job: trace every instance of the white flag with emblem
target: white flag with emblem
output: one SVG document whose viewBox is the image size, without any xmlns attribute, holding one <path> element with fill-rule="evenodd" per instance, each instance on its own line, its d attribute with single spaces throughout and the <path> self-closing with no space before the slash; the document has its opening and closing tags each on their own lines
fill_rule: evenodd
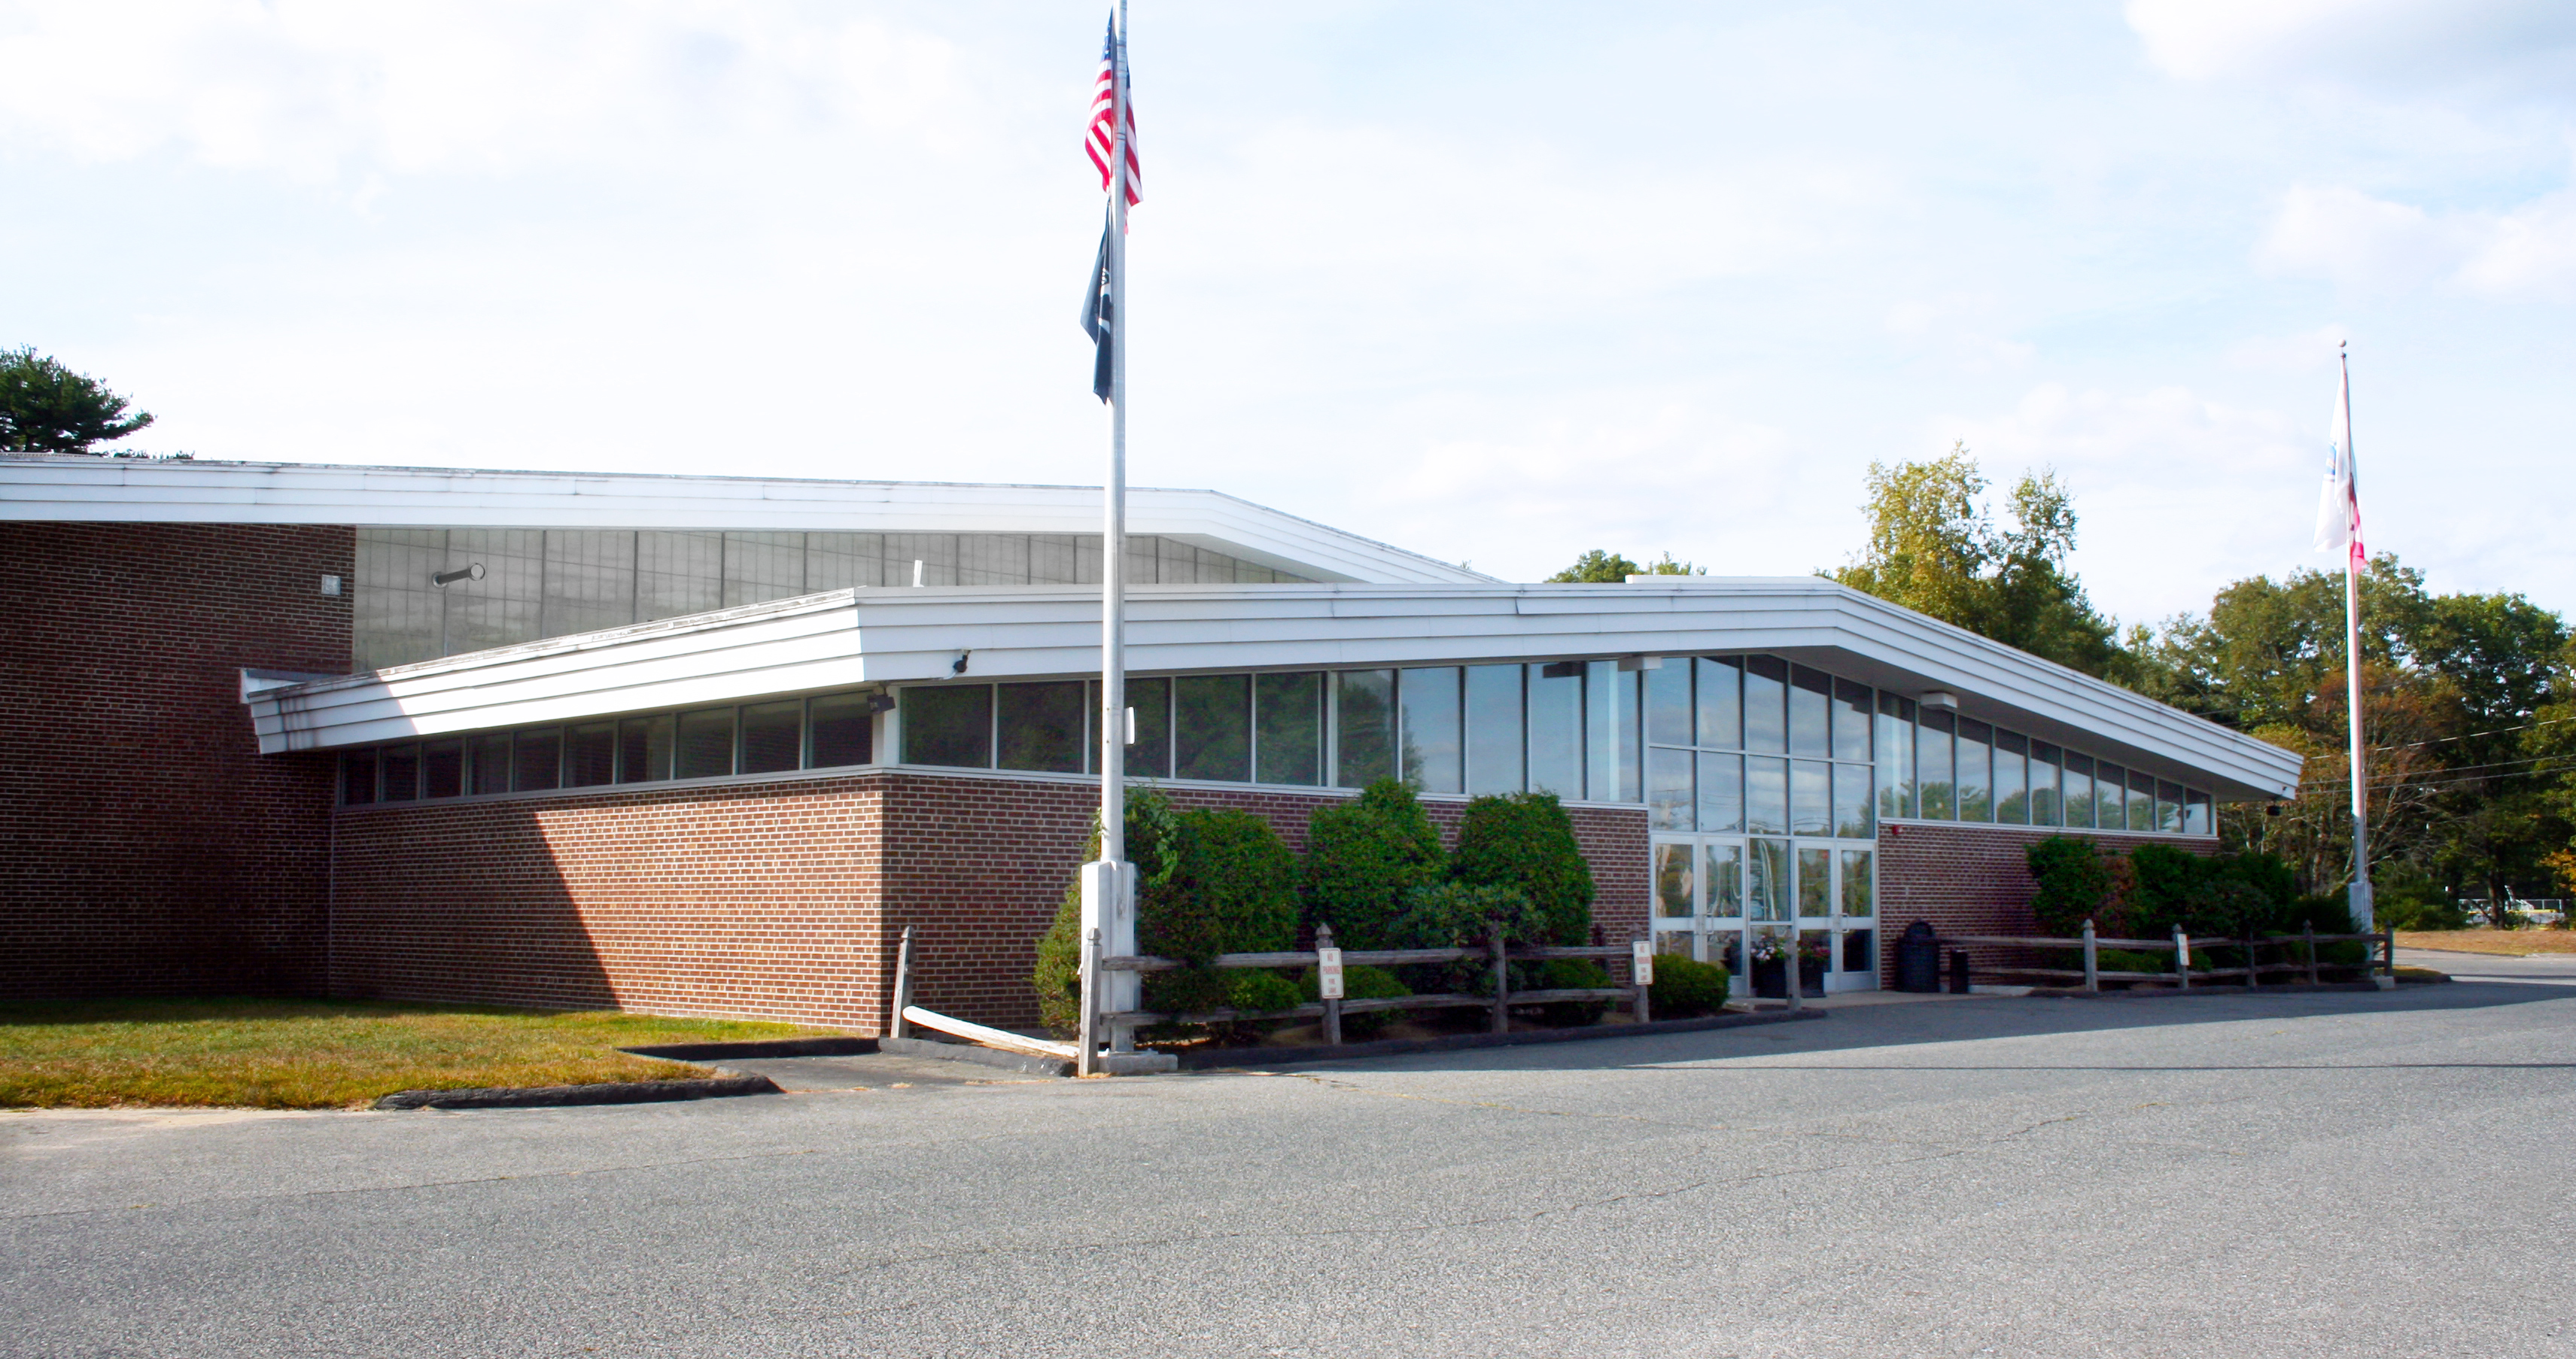
<svg viewBox="0 0 2576 1359">
<path fill-rule="evenodd" d="M 2341 380 L 2332 419 L 2333 436 L 2316 518 L 2314 546 L 2320 552 L 2346 550 L 2355 564 L 2365 560 L 2360 521 L 2349 415 L 2349 379 L 2347 373 Z"/>
</svg>

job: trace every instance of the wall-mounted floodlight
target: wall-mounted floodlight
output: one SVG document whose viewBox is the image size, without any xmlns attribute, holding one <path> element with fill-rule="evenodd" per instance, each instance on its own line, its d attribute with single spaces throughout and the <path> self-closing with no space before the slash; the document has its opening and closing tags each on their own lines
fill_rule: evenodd
<svg viewBox="0 0 2576 1359">
<path fill-rule="evenodd" d="M 1917 700 L 1922 708 L 1938 711 L 1956 711 L 1959 706 L 1959 696 L 1949 691 L 1936 690 L 1922 693 Z"/>
<path fill-rule="evenodd" d="M 1541 671 L 1542 678 L 1551 679 L 1581 678 L 1584 673 L 1584 663 L 1577 661 L 1562 661 L 1545 664 Z"/>
<path fill-rule="evenodd" d="M 1662 656 L 1645 656 L 1641 655 L 1618 658 L 1617 669 L 1622 672 L 1634 672 L 1656 670 L 1662 668 L 1663 660 Z"/>
<path fill-rule="evenodd" d="M 951 675 L 962 675 L 967 672 L 971 650 L 961 651 L 951 666 Z"/>
<path fill-rule="evenodd" d="M 455 570 L 436 573 L 431 577 L 434 585 L 443 588 L 457 581 L 480 581 L 485 578 L 486 572 L 483 564 L 476 562 Z"/>
<path fill-rule="evenodd" d="M 865 707 L 870 715 L 886 712 L 898 706 L 897 701 L 891 694 L 877 693 L 867 696 Z"/>
</svg>

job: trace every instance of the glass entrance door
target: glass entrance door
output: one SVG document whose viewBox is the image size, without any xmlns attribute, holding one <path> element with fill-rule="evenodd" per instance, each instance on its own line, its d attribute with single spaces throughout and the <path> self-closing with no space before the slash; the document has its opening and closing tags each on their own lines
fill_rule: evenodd
<svg viewBox="0 0 2576 1359">
<path fill-rule="evenodd" d="M 1658 837 L 1655 843 L 1655 907 L 1653 915 L 1654 943 L 1658 953 L 1681 954 L 1702 962 L 1726 962 L 1743 929 L 1745 910 L 1744 844 L 1740 839 L 1694 836 Z"/>
<path fill-rule="evenodd" d="M 1827 841 L 1799 841 L 1794 844 L 1793 867 L 1800 957 L 1822 964 L 1824 988 L 1828 994 L 1877 988 L 1878 954 L 1875 912 L 1874 850 Z"/>
<path fill-rule="evenodd" d="M 1753 994 L 1746 960 L 1795 951 L 1807 961 L 1810 974 L 1820 965 L 1826 994 L 1878 987 L 1874 849 L 1845 842 L 1757 837 L 1658 836 L 1654 844 L 1655 901 L 1652 922 L 1656 951 L 1726 964 L 1732 975 L 1731 992 L 1740 999 Z"/>
</svg>

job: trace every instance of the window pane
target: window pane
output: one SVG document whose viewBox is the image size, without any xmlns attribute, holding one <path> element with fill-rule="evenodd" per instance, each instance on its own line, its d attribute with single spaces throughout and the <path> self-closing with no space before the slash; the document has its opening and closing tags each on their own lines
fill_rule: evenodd
<svg viewBox="0 0 2576 1359">
<path fill-rule="evenodd" d="M 1873 815 L 1872 767 L 1866 764 L 1837 764 L 1832 767 L 1834 790 L 1834 835 L 1844 838 L 1872 838 L 1875 834 L 1875 819 Z"/>
<path fill-rule="evenodd" d="M 2134 832 L 2151 832 L 2157 829 L 2155 795 L 2155 780 L 2149 775 L 2132 769 L 2129 778 L 2129 791 L 2127 828 Z"/>
<path fill-rule="evenodd" d="M 1363 787 L 1375 780 L 1395 776 L 1394 741 L 1394 672 L 1390 670 L 1339 671 L 1335 674 L 1337 770 L 1335 784 L 1344 787 Z"/>
<path fill-rule="evenodd" d="M 1748 842 L 1748 877 L 1747 906 L 1749 919 L 1757 921 L 1784 921 L 1790 919 L 1789 845 L 1787 841 L 1756 839 Z"/>
<path fill-rule="evenodd" d="M 471 791 L 477 794 L 495 794 L 510 792 L 511 738 L 508 733 L 490 733 L 469 738 Z"/>
<path fill-rule="evenodd" d="M 342 800 L 345 805 L 365 805 L 377 802 L 377 759 L 374 751 L 346 752 L 341 758 Z"/>
<path fill-rule="evenodd" d="M 1694 751 L 1657 747 L 1647 752 L 1647 800 L 1651 828 L 1663 830 L 1691 830 L 1695 816 L 1693 782 Z"/>
<path fill-rule="evenodd" d="M 553 530 L 544 532 L 545 561 L 542 596 L 542 633 L 555 636 L 625 625 L 635 621 L 636 532 L 629 530 Z"/>
<path fill-rule="evenodd" d="M 646 531 L 638 532 L 636 585 L 636 620 L 646 621 L 715 609 L 721 606 L 723 534 L 711 532 Z"/>
<path fill-rule="evenodd" d="M 1826 758 L 1832 749 L 1829 731 L 1832 679 L 1822 673 L 1801 666 L 1793 668 L 1789 699 L 1790 753 L 1815 758 Z"/>
<path fill-rule="evenodd" d="M 2068 751 L 2064 757 L 2062 780 L 2061 811 L 2065 826 L 2075 828 L 2090 828 L 2095 827 L 2094 763 L 2091 757 Z"/>
<path fill-rule="evenodd" d="M 718 708 L 680 714 L 677 719 L 675 745 L 675 778 L 719 777 L 734 773 L 734 709 Z M 989 686 L 967 686 L 984 704 L 989 705 Z M 983 734 L 985 718 L 979 715 L 977 731 Z"/>
<path fill-rule="evenodd" d="M 1877 955 L 1874 929 L 1851 929 L 1843 934 L 1840 968 L 1845 973 L 1871 974 L 1877 971 Z"/>
<path fill-rule="evenodd" d="M 1788 663 L 1776 657 L 1754 656 L 1745 659 L 1744 721 L 1747 749 L 1764 753 L 1785 753 L 1788 748 L 1787 719 Z"/>
<path fill-rule="evenodd" d="M 899 690 L 901 738 L 905 763 L 973 768 L 991 767 L 992 688 L 986 684 L 916 686 Z M 681 777 L 690 777 L 691 742 L 688 715 L 682 718 Z M 729 730 L 725 750 L 730 751 Z"/>
<path fill-rule="evenodd" d="M 1469 666 L 1466 671 L 1467 792 L 1480 795 L 1517 793 L 1524 789 L 1522 758 L 1523 724 L 1522 665 Z M 1680 668 L 1669 662 L 1667 668 Z"/>
<path fill-rule="evenodd" d="M 1796 852 L 1798 883 L 1798 915 L 1807 918 L 1822 918 L 1831 915 L 1833 904 L 1831 873 L 1831 849 L 1800 847 Z"/>
<path fill-rule="evenodd" d="M 2032 741 L 2029 769 L 2030 785 L 2029 805 L 2031 825 L 2055 827 L 2061 824 L 2060 785 L 2062 754 L 2060 748 L 2042 742 Z"/>
<path fill-rule="evenodd" d="M 2028 812 L 2027 797 L 2027 740 L 2018 734 L 1994 728 L 1991 738 L 1992 785 L 1990 795 L 1995 822 L 2006 824 L 2026 824 Z"/>
<path fill-rule="evenodd" d="M 512 787 L 514 791 L 545 790 L 558 787 L 561 775 L 561 733 L 559 727 L 517 731 L 513 736 Z"/>
<path fill-rule="evenodd" d="M 619 783 L 629 783 L 664 780 L 671 777 L 675 724 L 671 714 L 659 714 L 646 717 L 624 719 L 619 728 Z"/>
<path fill-rule="evenodd" d="M 1175 678 L 1175 778 L 1241 782 L 1250 781 L 1250 675 L 1245 675 L 1183 676 Z"/>
<path fill-rule="evenodd" d="M 423 797 L 442 798 L 460 796 L 464 790 L 464 743 L 452 740 L 426 745 L 423 752 Z"/>
<path fill-rule="evenodd" d="M 1845 761 L 1869 761 L 1872 757 L 1873 693 L 1870 687 L 1849 680 L 1837 679 L 1833 681 L 1832 741 L 1833 758 Z"/>
<path fill-rule="evenodd" d="M 1717 658 L 1701 657 L 1692 662 L 1696 677 L 1697 743 L 1703 746 L 1736 749 L 1742 746 L 1742 670 L 1740 660 L 1732 657 Z"/>
<path fill-rule="evenodd" d="M 379 753 L 382 798 L 387 802 L 418 800 L 420 757 L 417 745 L 383 748 Z"/>
<path fill-rule="evenodd" d="M 1134 711 L 1136 740 L 1126 748 L 1124 768 L 1132 778 L 1171 778 L 1171 682 L 1168 678 L 1130 679 L 1126 683 L 1127 706 Z"/>
<path fill-rule="evenodd" d="M 1661 843 L 1656 846 L 1656 909 L 1659 916 L 1670 918 L 1690 918 L 1697 912 L 1692 875 L 1693 846 L 1688 843 Z"/>
<path fill-rule="evenodd" d="M 1707 896 L 1705 914 L 1722 918 L 1740 917 L 1743 913 L 1743 851 L 1740 845 L 1708 845 L 1704 857 L 1704 870 Z"/>
<path fill-rule="evenodd" d="M 1641 671 L 1645 692 L 1647 741 L 1651 744 L 1689 745 L 1693 742 L 1692 666 L 1686 657 L 1663 658 L 1660 668 Z"/>
<path fill-rule="evenodd" d="M 2156 829 L 2163 833 L 2175 833 L 2181 829 L 2181 802 L 2183 790 L 2180 785 L 2172 782 L 2159 781 L 2156 790 Z"/>
<path fill-rule="evenodd" d="M 1039 683 L 1005 683 L 997 686 L 998 768 L 1046 772 L 1079 773 L 1084 769 L 1085 720 L 1090 690 L 1082 680 Z"/>
<path fill-rule="evenodd" d="M 809 715 L 812 768 L 831 768 L 870 763 L 872 758 L 873 720 L 869 695 L 839 694 L 816 697 L 810 702 Z"/>
<path fill-rule="evenodd" d="M 1987 822 L 1994 819 L 1991 797 L 1992 729 L 1986 724 L 1962 717 L 1956 724 L 1955 782 L 1958 819 L 1971 822 Z"/>
<path fill-rule="evenodd" d="M 1323 676 L 1319 673 L 1261 675 L 1255 678 L 1257 782 L 1310 786 L 1322 783 L 1323 706 Z M 1511 666 L 1513 686 L 1517 691 L 1519 666 Z M 1513 734 L 1516 751 L 1519 725 L 1515 721 Z"/>
<path fill-rule="evenodd" d="M 2095 782 L 2096 824 L 2103 830 L 2122 830 L 2126 828 L 2125 790 L 2127 771 L 2121 767 L 2104 763 L 2097 765 Z"/>
<path fill-rule="evenodd" d="M 1874 917 L 1874 853 L 1869 850 L 1846 849 L 1839 851 L 1841 872 L 1840 893 L 1840 910 L 1845 917 Z"/>
<path fill-rule="evenodd" d="M 1401 736 L 1404 777 L 1426 792 L 1455 793 L 1463 789 L 1460 731 L 1460 673 L 1456 666 L 1403 670 L 1398 689 L 1401 712 Z"/>
<path fill-rule="evenodd" d="M 1917 815 L 1924 819 L 1951 820 L 1956 813 L 1952 798 L 1952 767 L 1953 719 L 1949 713 L 1926 710 L 1920 713 L 1916 730 Z"/>
<path fill-rule="evenodd" d="M 1743 756 L 1730 754 L 1701 753 L 1697 756 L 1698 774 L 1698 828 L 1703 831 L 1738 832 L 1743 831 Z"/>
<path fill-rule="evenodd" d="M 1784 759 L 1748 757 L 1746 761 L 1747 778 L 1746 813 L 1747 830 L 1757 833 L 1781 834 L 1788 830 L 1789 814 L 1788 762 Z"/>
<path fill-rule="evenodd" d="M 2183 833 L 2204 836 L 2214 834 L 2214 808 L 2211 794 L 2197 790 L 2188 790 L 2185 795 Z"/>
<path fill-rule="evenodd" d="M 1594 661 L 1586 663 L 1586 749 L 1588 762 L 1586 796 L 1595 801 L 1641 801 L 1641 767 L 1638 743 L 1638 675 L 1618 670 L 1614 661 Z"/>
<path fill-rule="evenodd" d="M 591 786 L 613 783 L 617 748 L 617 724 L 611 721 L 576 725 L 567 732 L 566 763 L 566 782 L 568 786 Z"/>
<path fill-rule="evenodd" d="M 1906 818 L 1914 814 L 1913 764 L 1915 707 L 1912 701 L 1882 691 L 1878 696 L 1877 745 L 1879 815 L 1881 819 Z"/>
<path fill-rule="evenodd" d="M 1791 830 L 1793 834 L 1822 836 L 1832 834 L 1830 764 L 1819 760 L 1797 760 L 1791 762 Z"/>
<path fill-rule="evenodd" d="M 1528 666 L 1528 712 L 1527 735 L 1528 785 L 1532 791 L 1551 792 L 1564 799 L 1579 800 L 1584 796 L 1582 774 L 1582 666 L 1578 662 Z"/>
<path fill-rule="evenodd" d="M 788 700 L 746 706 L 741 710 L 738 772 L 749 774 L 793 771 L 801 766 L 803 701 Z"/>
</svg>

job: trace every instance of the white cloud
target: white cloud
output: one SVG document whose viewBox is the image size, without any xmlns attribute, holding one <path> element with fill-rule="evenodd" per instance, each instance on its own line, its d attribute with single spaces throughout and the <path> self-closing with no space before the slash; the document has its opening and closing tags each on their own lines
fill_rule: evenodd
<svg viewBox="0 0 2576 1359">
<path fill-rule="evenodd" d="M 2576 294 L 2576 190 L 2560 190 L 2504 212 L 2464 211 L 2434 214 L 2412 205 L 2378 198 L 2351 187 L 2302 185 L 2286 194 L 2255 254 L 2259 265 L 2279 273 L 2327 277 L 2345 287 L 2372 292 L 2397 292 L 2432 285 L 2446 285 L 2505 300 L 2560 299 Z"/>
</svg>

